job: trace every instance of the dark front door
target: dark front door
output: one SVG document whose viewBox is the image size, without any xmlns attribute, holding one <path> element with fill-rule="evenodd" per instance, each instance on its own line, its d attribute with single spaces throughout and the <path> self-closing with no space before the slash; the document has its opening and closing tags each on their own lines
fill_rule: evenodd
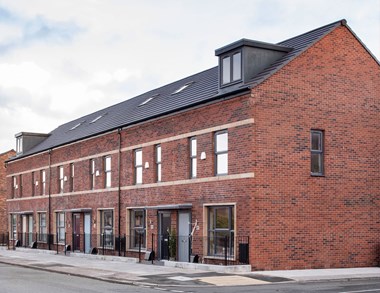
<svg viewBox="0 0 380 293">
<path fill-rule="evenodd" d="M 80 214 L 73 214 L 73 251 L 79 251 L 80 249 Z"/>
<path fill-rule="evenodd" d="M 159 258 L 162 259 L 169 259 L 169 232 L 171 228 L 171 216 L 170 212 L 159 212 L 159 235 L 158 239 L 159 243 L 158 248 L 159 246 Z"/>
</svg>

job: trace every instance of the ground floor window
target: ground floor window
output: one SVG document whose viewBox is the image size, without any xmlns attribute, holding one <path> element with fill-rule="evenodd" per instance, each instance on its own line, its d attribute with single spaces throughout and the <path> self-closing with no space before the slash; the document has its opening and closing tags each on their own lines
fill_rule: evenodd
<svg viewBox="0 0 380 293">
<path fill-rule="evenodd" d="M 38 241 L 45 242 L 47 242 L 47 235 L 46 218 L 46 213 L 40 213 L 38 214 L 39 228 L 38 233 L 39 233 L 38 237 Z"/>
<path fill-rule="evenodd" d="M 17 215 L 13 214 L 11 216 L 11 238 L 13 239 L 17 239 Z"/>
<path fill-rule="evenodd" d="M 208 209 L 208 256 L 217 256 L 224 257 L 226 253 L 230 257 L 234 257 L 234 233 L 235 211 L 235 206 L 209 206 Z"/>
<path fill-rule="evenodd" d="M 101 210 L 100 213 L 100 245 L 105 247 L 106 248 L 113 248 L 114 246 L 114 240 L 113 225 L 114 221 L 113 219 L 114 215 L 113 214 L 113 210 Z"/>
<path fill-rule="evenodd" d="M 138 249 L 141 241 L 141 248 L 146 248 L 146 228 L 145 223 L 146 211 L 142 209 L 139 209 L 135 210 L 130 210 L 130 248 L 133 249 Z"/>
<path fill-rule="evenodd" d="M 57 212 L 56 215 L 56 223 L 57 241 L 59 243 L 64 243 L 65 241 L 65 213 L 63 212 Z"/>
</svg>

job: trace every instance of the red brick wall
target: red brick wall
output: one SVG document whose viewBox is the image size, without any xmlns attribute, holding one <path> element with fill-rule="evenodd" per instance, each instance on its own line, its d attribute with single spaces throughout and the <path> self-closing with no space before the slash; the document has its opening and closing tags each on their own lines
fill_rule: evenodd
<svg viewBox="0 0 380 293">
<path fill-rule="evenodd" d="M 345 27 L 339 27 L 253 91 L 255 126 L 255 137 L 252 146 L 256 163 L 254 193 L 251 205 L 253 213 L 251 224 L 251 260 L 254 269 L 285 269 L 374 266 L 378 265 L 380 248 L 380 177 L 379 173 L 380 109 L 380 73 L 379 66 Z M 325 177 L 310 177 L 310 129 L 322 129 L 325 134 Z"/>
<path fill-rule="evenodd" d="M 6 168 L 4 162 L 10 157 L 15 155 L 15 151 L 11 150 L 4 153 L 0 154 L 0 233 L 4 233 L 8 231 L 8 218 L 6 202 L 7 196 L 7 187 L 6 172 Z"/>
<path fill-rule="evenodd" d="M 236 204 L 236 236 L 250 236 L 250 259 L 253 269 L 282 269 L 369 266 L 377 265 L 379 250 L 379 199 L 380 181 L 378 169 L 380 155 L 378 147 L 379 135 L 379 67 L 345 27 L 335 30 L 247 95 L 223 101 L 126 128 L 121 131 L 121 234 L 128 234 L 126 222 L 127 208 L 173 204 L 192 204 L 192 221 L 198 220 L 199 228 L 195 236 L 202 236 L 206 223 L 203 205 L 213 203 Z M 115 232 L 119 232 L 118 217 L 118 156 L 119 136 L 116 132 L 52 150 L 50 155 L 51 169 L 51 211 L 76 209 L 92 208 L 92 233 L 99 233 L 98 208 L 114 208 Z M 175 140 L 161 142 L 162 152 L 162 185 L 156 185 L 155 144 L 143 145 L 147 143 L 252 118 L 256 122 L 229 128 L 229 175 L 255 173 L 254 178 L 214 180 L 193 184 L 189 178 L 189 135 Z M 36 181 L 42 168 L 46 169 L 49 178 L 49 154 L 45 153 L 10 163 L 7 170 L 8 174 L 23 172 L 23 197 L 31 196 L 31 170 L 36 169 Z M 198 149 L 198 178 L 214 178 L 214 130 L 197 135 Z M 310 129 L 323 129 L 325 134 L 325 177 L 310 177 Z M 9 211 L 33 211 L 36 218 L 36 211 L 48 211 L 48 196 L 19 201 L 20 194 L 16 193 L 16 199 L 8 202 Z M 70 176 L 70 162 L 75 163 L 74 195 L 70 193 L 69 181 L 64 183 L 64 195 L 58 194 L 58 166 L 64 162 L 65 176 Z M 137 147 L 143 149 L 143 167 L 148 161 L 149 169 L 143 168 L 143 185 L 134 187 L 134 151 Z M 107 152 L 112 152 L 112 188 L 104 192 L 103 156 Z M 157 233 L 157 210 L 149 210 L 147 214 L 148 234 Z M 96 179 L 95 191 L 90 191 L 90 162 L 93 157 L 96 161 L 96 169 L 101 173 Z M 71 234 L 72 214 L 67 212 L 67 232 Z M 207 160 L 200 160 L 200 152 L 206 152 Z M 11 176 L 6 183 L 11 186 Z M 176 184 L 165 185 L 165 181 Z"/>
</svg>

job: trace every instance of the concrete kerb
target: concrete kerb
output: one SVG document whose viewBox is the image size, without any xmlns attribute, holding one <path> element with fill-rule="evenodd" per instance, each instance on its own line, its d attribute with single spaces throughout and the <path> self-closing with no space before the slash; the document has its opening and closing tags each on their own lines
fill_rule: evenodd
<svg viewBox="0 0 380 293">
<path fill-rule="evenodd" d="M 192 263 L 180 262 L 170 261 L 164 260 L 163 262 L 164 266 L 176 268 L 189 269 L 207 271 L 230 274 L 239 273 L 244 273 L 251 272 L 251 265 L 240 265 L 228 266 L 214 265 L 204 264 Z"/>
</svg>

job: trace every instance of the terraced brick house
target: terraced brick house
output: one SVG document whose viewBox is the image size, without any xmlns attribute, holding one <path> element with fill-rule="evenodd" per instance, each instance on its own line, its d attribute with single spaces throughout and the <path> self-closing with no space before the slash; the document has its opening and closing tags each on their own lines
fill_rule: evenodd
<svg viewBox="0 0 380 293">
<path fill-rule="evenodd" d="M 140 251 L 154 251 L 157 259 L 173 257 L 178 261 L 188 261 L 196 254 L 203 263 L 249 263 L 254 270 L 355 267 L 377 265 L 379 261 L 380 233 L 380 127 L 380 68 L 377 60 L 349 27 L 344 19 L 275 44 L 243 39 L 216 50 L 217 66 L 68 122 L 47 134 L 21 132 L 16 135 L 17 155 L 7 161 L 8 209 L 10 238 L 22 245 L 30 245 L 62 251 L 69 246 L 74 251 L 135 256 Z"/>
</svg>

